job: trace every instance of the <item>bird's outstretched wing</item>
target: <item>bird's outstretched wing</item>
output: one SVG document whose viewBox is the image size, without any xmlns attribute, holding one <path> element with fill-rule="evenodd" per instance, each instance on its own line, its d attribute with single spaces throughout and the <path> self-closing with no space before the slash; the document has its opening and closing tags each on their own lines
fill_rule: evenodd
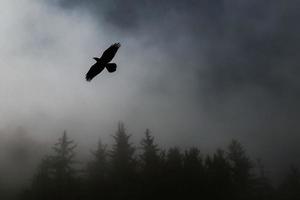
<svg viewBox="0 0 300 200">
<path fill-rule="evenodd" d="M 114 63 L 108 63 L 106 66 L 107 71 L 111 73 L 116 71 L 117 65 Z"/>
<path fill-rule="evenodd" d="M 90 81 L 96 76 L 104 69 L 105 65 L 103 65 L 98 62 L 96 63 L 92 66 L 91 67 L 89 71 L 87 72 L 86 76 L 86 80 L 89 81 Z"/>
<path fill-rule="evenodd" d="M 112 45 L 107 49 L 103 52 L 102 56 L 101 56 L 99 61 L 104 64 L 106 64 L 110 62 L 113 58 L 120 47 L 121 46 L 120 43 L 116 43 Z"/>
</svg>

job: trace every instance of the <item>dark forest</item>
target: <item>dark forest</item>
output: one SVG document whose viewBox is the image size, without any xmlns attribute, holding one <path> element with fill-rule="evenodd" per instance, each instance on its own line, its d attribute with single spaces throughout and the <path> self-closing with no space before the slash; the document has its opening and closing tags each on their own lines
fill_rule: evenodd
<svg viewBox="0 0 300 200">
<path fill-rule="evenodd" d="M 278 184 L 274 184 L 266 174 L 262 161 L 251 159 L 241 143 L 236 140 L 232 140 L 226 149 L 218 149 L 212 154 L 205 155 L 196 147 L 184 149 L 173 147 L 166 149 L 161 149 L 149 130 L 145 130 L 144 136 L 139 144 L 131 144 L 131 137 L 127 132 L 123 123 L 119 123 L 116 131 L 112 136 L 113 142 L 111 146 L 104 145 L 99 138 L 98 146 L 91 150 L 92 159 L 85 163 L 79 162 L 76 158 L 77 147 L 76 142 L 71 139 L 65 130 L 52 147 L 52 152 L 41 159 L 29 186 L 14 194 L 9 194 L 2 190 L 1 199 L 9 199 L 12 195 L 16 199 L 24 200 L 83 199 L 193 199 L 227 199 L 238 200 L 255 199 L 259 200 L 278 199 L 300 199 L 300 171 L 294 166 L 290 166 L 283 180 Z"/>
</svg>

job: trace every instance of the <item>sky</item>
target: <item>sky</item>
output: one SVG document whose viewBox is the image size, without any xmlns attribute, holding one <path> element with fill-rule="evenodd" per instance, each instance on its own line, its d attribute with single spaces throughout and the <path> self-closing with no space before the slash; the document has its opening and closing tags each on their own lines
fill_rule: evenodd
<svg viewBox="0 0 300 200">
<path fill-rule="evenodd" d="M 105 143 L 110 143 L 119 121 L 123 121 L 134 142 L 138 142 L 143 135 L 145 129 L 149 127 L 161 146 L 199 147 L 203 152 L 210 152 L 219 147 L 225 147 L 233 138 L 239 140 L 254 158 L 261 158 L 271 174 L 276 174 L 284 166 L 294 163 L 300 163 L 300 151 L 298 143 L 300 136 L 299 114 L 300 86 L 299 76 L 300 29 L 298 25 L 300 2 L 295 0 L 284 1 L 278 0 L 239 0 L 192 0 L 180 1 L 162 0 L 158 1 L 136 0 L 122 1 L 72 0 L 2 0 L 0 10 L 0 95 L 0 134 L 3 148 L 9 149 L 10 143 L 26 136 L 28 146 L 47 149 L 65 129 L 78 144 L 81 151 L 88 153 L 96 144 L 100 136 Z M 98 56 L 115 41 L 122 45 L 114 59 L 118 66 L 116 73 L 103 72 L 91 82 L 84 81 L 85 74 L 94 62 L 93 57 Z"/>
</svg>

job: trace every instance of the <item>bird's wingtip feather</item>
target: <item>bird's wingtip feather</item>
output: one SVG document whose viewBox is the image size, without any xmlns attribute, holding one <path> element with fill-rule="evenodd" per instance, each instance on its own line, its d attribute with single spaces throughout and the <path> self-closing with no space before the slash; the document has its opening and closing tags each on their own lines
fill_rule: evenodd
<svg viewBox="0 0 300 200">
<path fill-rule="evenodd" d="M 121 45 L 119 42 L 118 42 L 113 45 L 119 48 Z"/>
<path fill-rule="evenodd" d="M 86 80 L 86 81 L 90 82 L 91 80 L 91 79 L 87 74 L 85 78 Z"/>
</svg>

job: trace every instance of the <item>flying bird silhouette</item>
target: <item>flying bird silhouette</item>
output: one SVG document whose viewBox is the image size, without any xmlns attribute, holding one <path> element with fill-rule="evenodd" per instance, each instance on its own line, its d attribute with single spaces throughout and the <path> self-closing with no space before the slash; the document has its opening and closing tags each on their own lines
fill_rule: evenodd
<svg viewBox="0 0 300 200">
<path fill-rule="evenodd" d="M 91 67 L 87 73 L 86 76 L 86 80 L 89 81 L 90 81 L 101 72 L 105 68 L 111 73 L 116 71 L 117 65 L 114 63 L 110 63 L 113 58 L 120 47 L 121 46 L 120 43 L 116 43 L 112 45 L 107 49 L 105 50 L 100 58 L 94 57 L 93 59 L 97 60 L 95 61 L 97 62 L 93 65 Z"/>
</svg>

